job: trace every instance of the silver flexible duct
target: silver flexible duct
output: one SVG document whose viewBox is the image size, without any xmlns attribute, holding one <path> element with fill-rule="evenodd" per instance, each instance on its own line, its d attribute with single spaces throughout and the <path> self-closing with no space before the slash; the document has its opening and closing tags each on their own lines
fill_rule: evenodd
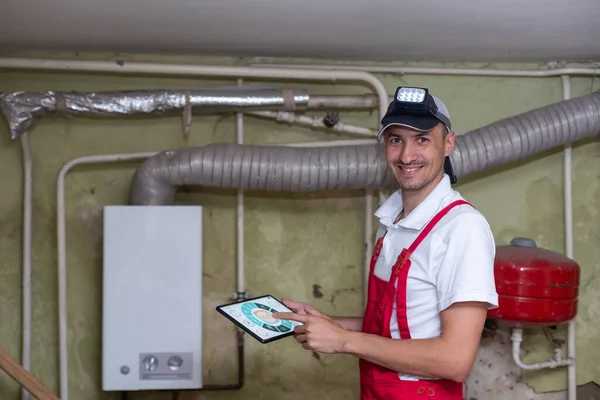
<svg viewBox="0 0 600 400">
<path fill-rule="evenodd" d="M 172 204 L 177 186 L 207 186 L 248 190 L 302 191 L 315 191 L 347 189 L 379 188 L 387 184 L 391 186 L 395 183 L 387 171 L 380 145 L 306 148 L 271 146 L 242 145 L 226 143 L 218 143 L 196 148 L 188 148 L 164 152 L 146 161 L 137 171 L 133 179 L 131 197 L 132 204 Z"/>
<path fill-rule="evenodd" d="M 281 110 L 294 111 L 308 109 L 309 95 L 303 90 L 250 87 L 241 87 L 223 87 L 210 89 L 190 90 L 144 90 L 88 93 L 74 92 L 28 92 L 0 93 L 0 109 L 9 125 L 11 138 L 15 139 L 33 126 L 36 119 L 47 114 L 70 114 L 112 116 L 144 114 L 163 114 L 188 109 L 196 112 Z"/>
<path fill-rule="evenodd" d="M 451 157 L 456 175 L 462 177 L 481 172 L 491 168 L 515 162 L 550 149 L 583 139 L 600 133 L 600 91 L 549 105 L 522 114 L 501 120 L 460 136 L 456 138 L 455 148 Z"/>
<path fill-rule="evenodd" d="M 385 157 L 379 145 L 351 146 L 332 148 L 305 148 L 274 146 L 254 146 L 218 143 L 199 148 L 189 148 L 165 151 L 149 159 L 139 167 L 133 178 L 129 202 L 134 205 L 172 205 L 177 187 L 182 185 L 259 190 L 290 191 L 314 191 L 394 187 L 395 182 L 386 168 Z M 537 153 L 600 133 L 600 93 L 594 93 L 536 109 L 516 116 L 505 119 L 456 137 L 456 145 L 451 157 L 457 177 L 459 178 L 522 159 Z"/>
</svg>

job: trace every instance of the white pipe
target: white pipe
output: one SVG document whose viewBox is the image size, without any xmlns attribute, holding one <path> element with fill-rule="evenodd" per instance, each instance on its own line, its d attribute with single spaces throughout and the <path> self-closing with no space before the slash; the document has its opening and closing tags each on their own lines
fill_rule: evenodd
<svg viewBox="0 0 600 400">
<path fill-rule="evenodd" d="M 554 368 L 564 366 L 570 366 L 574 364 L 574 361 L 569 358 L 565 359 L 552 359 L 545 361 L 537 363 L 532 364 L 528 364 L 524 363 L 521 359 L 520 352 L 520 348 L 522 340 L 522 328 L 513 328 L 511 337 L 512 343 L 512 352 L 513 358 L 515 362 L 521 369 L 528 370 L 538 370 L 548 368 Z"/>
<path fill-rule="evenodd" d="M 123 161 L 142 160 L 158 153 L 142 153 L 99 155 L 84 156 L 73 159 L 64 165 L 59 174 L 57 184 L 57 215 L 58 263 L 59 318 L 59 340 L 60 396 L 61 400 L 68 400 L 68 360 L 67 337 L 67 282 L 66 259 L 66 232 L 64 183 L 66 174 L 75 166 L 84 164 L 107 163 Z"/>
<path fill-rule="evenodd" d="M 373 250 L 373 190 L 365 190 L 365 225 L 364 230 L 365 254 L 364 265 L 365 263 L 363 283 L 363 303 L 366 308 L 368 298 L 368 286 L 370 270 L 370 260 L 372 256 Z"/>
<path fill-rule="evenodd" d="M 573 259 L 574 255 L 573 246 L 573 224 L 572 169 L 572 144 L 568 143 L 564 149 L 564 200 L 565 222 L 565 248 L 566 256 Z M 568 321 L 568 328 L 567 347 L 568 357 L 574 361 L 568 367 L 568 400 L 576 400 L 576 389 L 577 385 L 576 376 L 576 342 L 575 319 Z M 563 100 L 568 100 L 571 96 L 571 90 L 570 77 L 567 75 L 561 75 L 563 94 Z"/>
<path fill-rule="evenodd" d="M 237 193 L 237 293 L 240 294 L 245 292 L 245 279 L 244 275 L 245 271 L 244 256 L 245 252 L 244 247 L 244 199 L 243 190 L 238 190 Z M 243 144 L 244 132 L 244 122 L 242 113 L 236 113 L 236 120 L 237 142 L 239 144 Z M 238 86 L 243 86 L 243 80 L 238 78 Z"/>
<path fill-rule="evenodd" d="M 350 125 L 339 122 L 331 127 L 325 125 L 322 117 L 313 117 L 305 116 L 283 111 L 250 111 L 245 114 L 272 119 L 279 121 L 309 126 L 317 128 L 323 128 L 338 132 L 353 134 L 372 137 L 376 137 L 377 133 L 377 130 L 363 127 Z"/>
<path fill-rule="evenodd" d="M 383 191 L 380 191 L 379 194 L 379 205 L 382 205 L 387 199 L 387 197 Z"/>
<path fill-rule="evenodd" d="M 531 77 L 546 77 L 568 75 L 576 75 L 581 76 L 592 75 L 596 75 L 600 72 L 600 68 L 566 68 L 542 70 L 496 70 L 457 68 L 437 68 L 415 67 L 390 67 L 359 65 L 324 65 L 302 64 L 282 64 L 276 63 L 272 64 L 256 63 L 251 63 L 252 67 L 269 68 L 307 68 L 317 70 L 354 71 L 360 71 L 373 73 L 405 75 L 405 74 L 426 75 L 452 75 L 489 76 Z"/>
<path fill-rule="evenodd" d="M 573 211 L 572 188 L 572 143 L 567 143 L 564 148 L 564 196 L 565 218 L 565 252 L 568 258 L 573 258 Z M 570 78 L 566 74 L 561 76 L 563 92 L 563 99 L 566 100 L 570 99 L 571 95 Z"/>
<path fill-rule="evenodd" d="M 25 370 L 30 371 L 31 347 L 31 333 L 32 293 L 31 283 L 32 269 L 31 263 L 32 251 L 32 189 L 33 185 L 32 178 L 32 160 L 29 142 L 28 132 L 24 132 L 20 137 L 22 151 L 24 171 L 23 230 L 22 269 L 23 298 L 22 311 L 22 365 Z M 31 394 L 24 388 L 22 388 L 21 394 L 22 400 L 28 400 Z"/>
</svg>

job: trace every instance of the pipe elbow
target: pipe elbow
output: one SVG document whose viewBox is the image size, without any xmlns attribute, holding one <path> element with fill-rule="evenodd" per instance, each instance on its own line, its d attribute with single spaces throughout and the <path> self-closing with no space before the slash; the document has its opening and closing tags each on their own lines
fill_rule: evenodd
<svg viewBox="0 0 600 400">
<path fill-rule="evenodd" d="M 173 204 L 176 188 L 170 181 L 168 166 L 165 166 L 165 160 L 172 156 L 176 152 L 172 151 L 166 151 L 146 160 L 136 171 L 132 179 L 132 183 L 130 187 L 130 197 L 129 201 L 131 205 L 164 205 Z"/>
</svg>

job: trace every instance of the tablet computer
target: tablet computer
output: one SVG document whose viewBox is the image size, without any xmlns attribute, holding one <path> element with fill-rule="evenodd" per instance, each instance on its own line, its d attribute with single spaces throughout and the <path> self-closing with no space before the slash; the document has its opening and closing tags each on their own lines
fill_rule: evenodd
<svg viewBox="0 0 600 400">
<path fill-rule="evenodd" d="M 276 312 L 294 312 L 270 294 L 250 299 L 222 305 L 216 307 L 217 311 L 234 323 L 261 343 L 268 343 L 294 334 L 294 327 L 303 324 L 297 321 L 281 320 L 273 318 L 272 314 Z"/>
</svg>

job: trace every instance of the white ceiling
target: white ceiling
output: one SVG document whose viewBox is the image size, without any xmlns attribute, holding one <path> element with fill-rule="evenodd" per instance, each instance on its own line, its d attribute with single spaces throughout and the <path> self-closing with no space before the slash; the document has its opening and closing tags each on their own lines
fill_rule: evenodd
<svg viewBox="0 0 600 400">
<path fill-rule="evenodd" d="M 600 60 L 600 0 L 421 0 L 413 1 L 391 0 L 94 0 L 0 0 L 0 46 L 23 48 L 141 52 L 159 52 L 258 57 L 289 57 L 367 60 L 499 61 Z"/>
</svg>

